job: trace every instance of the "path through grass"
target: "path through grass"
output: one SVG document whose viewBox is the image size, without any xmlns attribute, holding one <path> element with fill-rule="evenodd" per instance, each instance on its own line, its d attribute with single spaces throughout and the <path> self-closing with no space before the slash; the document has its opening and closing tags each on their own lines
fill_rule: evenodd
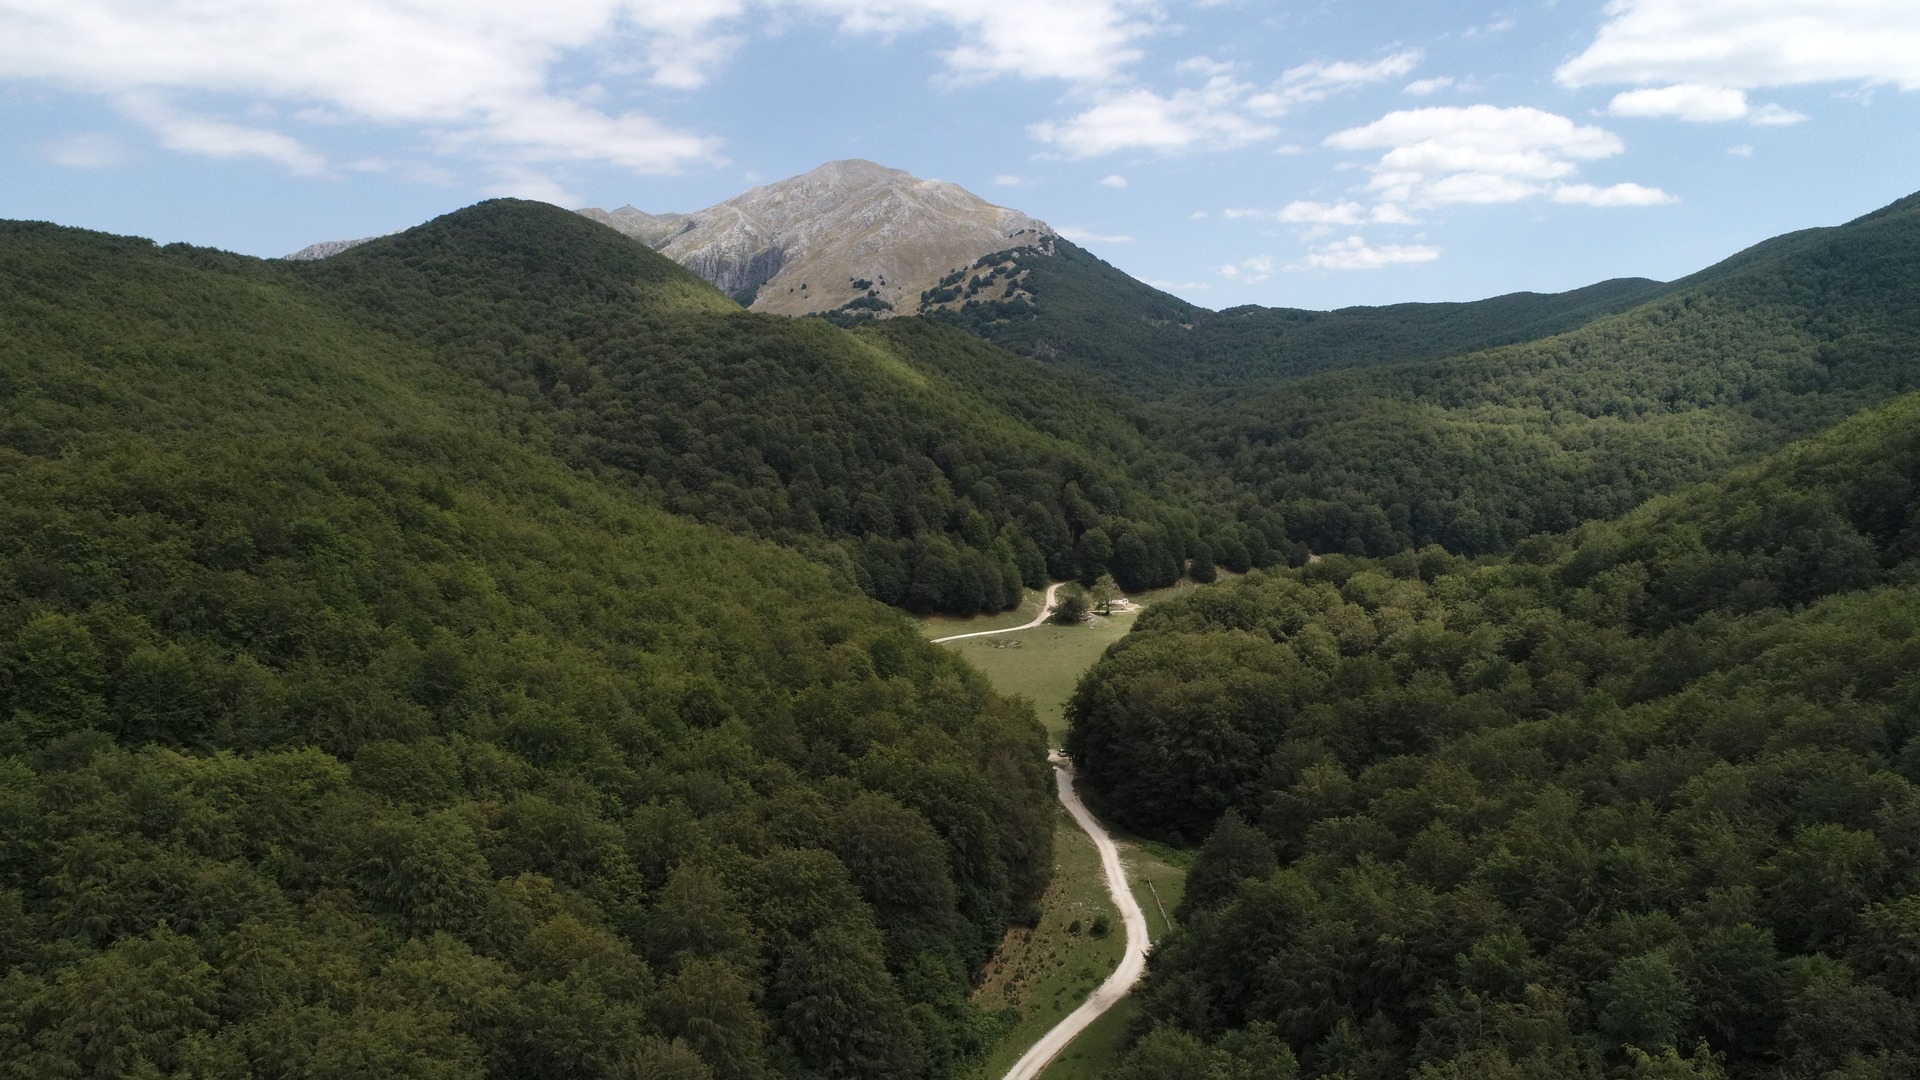
<svg viewBox="0 0 1920 1080">
<path fill-rule="evenodd" d="M 977 1080 L 996 1080 L 1045 1032 L 1071 1012 L 1116 964 L 1124 946 L 1092 843 L 1061 809 L 1056 811 L 1054 878 L 1041 902 L 1042 916 L 1036 927 L 1010 930 L 974 998 L 989 1011 L 1012 1007 L 1021 1017 L 974 1072 Z M 1029 698 L 1055 747 L 1065 737 L 1065 707 L 1079 680 L 1109 646 L 1129 632 L 1141 608 L 1194 587 L 1185 583 L 1172 589 L 1133 596 L 1134 607 L 1078 627 L 1047 625 L 1036 629 L 948 643 L 986 674 L 1000 692 Z M 1128 881 L 1148 920 L 1150 940 L 1158 940 L 1167 930 L 1166 916 L 1179 902 L 1191 853 L 1116 835 Z M 1043 1074 L 1045 1080 L 1096 1078 L 1116 1059 L 1137 1004 L 1128 998 L 1096 1022 Z M 921 623 L 928 638 L 1015 626 L 1030 621 L 1039 609 L 1039 592 L 1031 590 L 1021 608 L 999 615 L 971 619 L 929 618 Z M 1096 910 L 1115 922 L 1105 940 L 1091 935 L 1091 921 Z"/>
</svg>

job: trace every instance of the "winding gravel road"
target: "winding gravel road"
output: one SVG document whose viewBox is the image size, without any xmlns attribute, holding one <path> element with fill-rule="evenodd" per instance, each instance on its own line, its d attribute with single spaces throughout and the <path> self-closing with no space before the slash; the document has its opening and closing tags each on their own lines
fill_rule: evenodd
<svg viewBox="0 0 1920 1080">
<path fill-rule="evenodd" d="M 1110 894 L 1120 912 L 1126 935 L 1126 949 L 1118 966 L 1078 1009 L 1071 1013 L 1030 1048 L 1005 1075 L 1005 1080 L 1032 1080 L 1087 1027 L 1128 994 L 1145 970 L 1148 944 L 1148 928 L 1144 914 L 1128 888 L 1117 848 L 1103 826 L 1085 807 L 1075 791 L 1073 766 L 1056 754 L 1051 757 L 1055 764 L 1060 802 L 1093 841 L 1100 854 Z"/>
<path fill-rule="evenodd" d="M 1086 1001 L 1030 1047 L 1005 1075 L 1004 1080 L 1033 1080 L 1086 1028 L 1129 993 L 1144 971 L 1149 940 L 1144 913 L 1130 892 L 1116 846 L 1100 822 L 1085 807 L 1075 791 L 1073 766 L 1057 753 L 1049 755 L 1055 767 L 1060 802 L 1095 845 L 1101 857 L 1109 893 L 1121 914 L 1127 947 L 1120 962 L 1108 979 L 1093 991 Z M 1054 611 L 1057 594 L 1063 583 L 1054 583 L 1047 590 L 1041 612 L 1032 622 L 1021 626 L 953 635 L 934 639 L 934 644 L 1027 630 L 1041 626 Z"/>
<path fill-rule="evenodd" d="M 978 637 L 1017 632 L 1032 629 L 1043 625 L 1055 608 L 1057 593 L 1064 583 L 1057 582 L 1049 586 L 1045 595 L 1041 611 L 1030 623 L 1019 626 L 995 630 L 980 631 L 954 635 L 933 639 L 932 643 L 936 644 Z"/>
</svg>

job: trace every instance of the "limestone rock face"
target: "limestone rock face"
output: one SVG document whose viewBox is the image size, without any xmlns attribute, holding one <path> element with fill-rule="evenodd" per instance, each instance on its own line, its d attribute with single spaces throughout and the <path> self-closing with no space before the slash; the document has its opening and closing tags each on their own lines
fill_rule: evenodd
<svg viewBox="0 0 1920 1080">
<path fill-rule="evenodd" d="M 579 213 L 643 241 L 740 299 L 758 311 L 794 315 L 846 307 L 886 314 L 918 311 L 922 293 L 987 254 L 1015 247 L 1041 245 L 1056 234 L 1049 226 L 1018 211 L 996 206 L 952 183 L 917 178 L 906 172 L 858 159 L 829 163 L 805 174 L 752 190 L 715 206 L 689 214 L 652 215 L 627 206 L 611 212 L 588 208 Z"/>
</svg>

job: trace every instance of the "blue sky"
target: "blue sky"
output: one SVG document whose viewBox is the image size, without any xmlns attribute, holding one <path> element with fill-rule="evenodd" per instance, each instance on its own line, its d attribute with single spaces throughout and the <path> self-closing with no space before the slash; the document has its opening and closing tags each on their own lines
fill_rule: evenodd
<svg viewBox="0 0 1920 1080">
<path fill-rule="evenodd" d="M 956 183 L 1045 220 L 1130 273 L 1212 308 L 1255 303 L 1319 308 L 1566 289 L 1614 276 L 1678 277 L 1781 231 L 1841 222 L 1920 188 L 1920 0 L 1561 0 L 1551 3 L 1262 3 L 1245 0 L 285 0 L 0 0 L 0 213 L 275 256 L 317 240 L 389 232 L 497 193 L 579 205 L 690 211 L 835 158 L 859 157 Z"/>
</svg>

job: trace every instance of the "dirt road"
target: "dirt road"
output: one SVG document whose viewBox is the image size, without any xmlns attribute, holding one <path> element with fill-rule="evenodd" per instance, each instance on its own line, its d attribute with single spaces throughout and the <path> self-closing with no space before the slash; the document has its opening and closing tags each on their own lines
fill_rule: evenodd
<svg viewBox="0 0 1920 1080">
<path fill-rule="evenodd" d="M 1126 949 L 1118 966 L 1106 981 L 1096 989 L 1083 1004 L 1040 1039 L 1015 1064 L 1005 1076 L 1005 1080 L 1033 1080 L 1081 1032 L 1128 993 L 1144 972 L 1148 943 L 1148 930 L 1145 916 L 1129 890 L 1116 846 L 1100 822 L 1086 809 L 1075 791 L 1072 765 L 1054 755 L 1060 801 L 1081 828 L 1090 836 L 1099 852 L 1112 899 L 1121 914 L 1126 937 Z"/>
<path fill-rule="evenodd" d="M 1064 583 L 1054 583 L 1047 588 L 1041 612 L 1030 623 L 1019 626 L 995 630 L 980 631 L 954 635 L 933 639 L 933 643 L 942 643 L 984 636 L 1017 632 L 1032 629 L 1043 625 L 1054 610 L 1057 593 Z"/>
</svg>

